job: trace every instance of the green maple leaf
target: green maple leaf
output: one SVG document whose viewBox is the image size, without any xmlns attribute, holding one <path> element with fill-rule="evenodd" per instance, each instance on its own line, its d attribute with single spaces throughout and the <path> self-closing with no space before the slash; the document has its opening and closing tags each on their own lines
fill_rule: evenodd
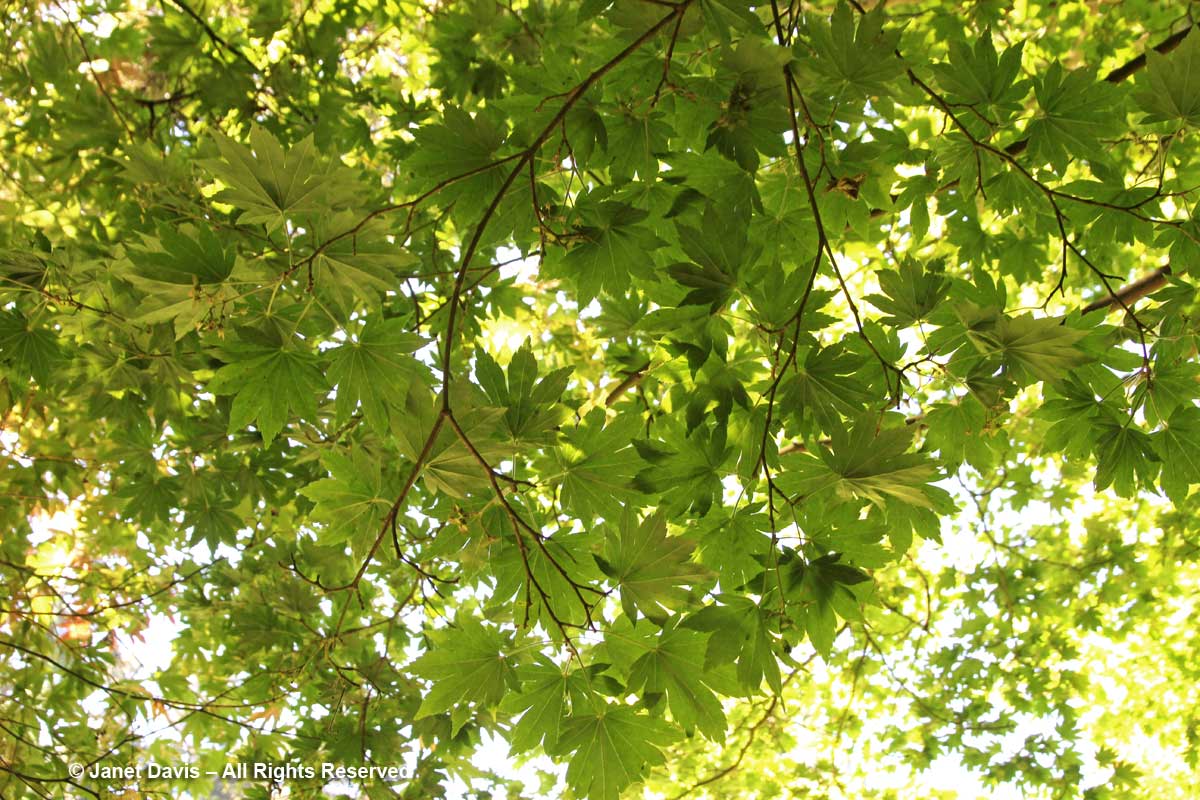
<svg viewBox="0 0 1200 800">
<path fill-rule="evenodd" d="M 225 635 L 231 637 L 235 647 L 247 658 L 273 650 L 286 630 L 284 623 L 273 606 L 267 603 L 257 603 L 239 606 L 237 614 L 232 617 Z"/>
<path fill-rule="evenodd" d="M 592 609 L 601 596 L 589 588 L 599 585 L 604 577 L 590 556 L 598 545 L 598 533 L 592 531 L 584 533 L 559 532 L 545 538 L 541 544 L 523 549 L 513 540 L 506 540 L 501 546 L 493 548 L 491 559 L 496 582 L 494 591 L 496 598 L 515 598 L 514 617 L 523 623 L 528 615 L 531 624 L 539 621 L 554 637 L 562 634 L 558 622 L 583 627 L 588 623 Z M 536 520 L 535 516 L 517 504 L 518 511 L 525 520 Z"/>
<path fill-rule="evenodd" d="M 1115 87 L 1097 79 L 1087 70 L 1066 70 L 1056 61 L 1042 75 L 1034 87 L 1040 112 L 1026 127 L 1031 152 L 1062 171 L 1070 160 L 1079 156 L 1102 157 L 1106 149 L 1100 140 L 1121 131 L 1120 117 L 1114 113 L 1117 100 Z"/>
<path fill-rule="evenodd" d="M 789 454 L 781 459 L 786 470 L 776 480 L 784 490 L 813 502 L 823 497 L 845 501 L 853 499 L 865 500 L 885 510 L 892 501 L 945 513 L 954 508 L 946 491 L 930 484 L 941 476 L 936 463 L 924 455 L 908 452 L 915 431 L 906 425 L 877 429 L 877 417 L 871 413 L 858 418 L 849 430 L 839 427 L 831 431 L 831 448 L 819 447 L 819 457 L 808 453 Z"/>
<path fill-rule="evenodd" d="M 759 158 L 755 144 L 756 131 L 744 114 L 716 120 L 711 124 L 705 143 L 705 148 L 715 147 L 719 153 L 738 164 L 741 168 L 752 174 L 758 170 Z"/>
<path fill-rule="evenodd" d="M 790 59 L 790 52 L 759 37 L 748 36 L 741 39 L 733 49 L 727 51 L 722 60 L 722 69 L 734 82 L 727 101 L 721 105 L 721 115 L 709 125 L 704 149 L 714 147 L 724 156 L 752 175 L 758 170 L 759 152 L 772 156 L 778 156 L 786 152 L 786 145 L 780 135 L 790 124 L 781 72 Z"/>
<path fill-rule="evenodd" d="M 619 108 L 616 113 L 608 115 L 605 121 L 609 142 L 606 152 L 611 157 L 610 172 L 615 176 L 628 179 L 636 175 L 643 181 L 652 181 L 659 169 L 659 156 L 667 150 L 668 141 L 673 132 L 662 113 L 652 110 L 639 113 L 625 108 Z"/>
<path fill-rule="evenodd" d="M 927 270 L 913 259 L 906 259 L 896 271 L 886 270 L 876 273 L 883 294 L 868 295 L 866 299 L 889 316 L 881 320 L 886 324 L 901 327 L 910 326 L 927 319 L 931 313 L 945 297 L 950 285 L 944 274 L 944 266 L 940 261 L 932 263 Z"/>
<path fill-rule="evenodd" d="M 530 345 L 529 339 L 513 355 L 508 366 L 507 375 L 487 352 L 481 349 L 476 351 L 476 375 L 489 400 L 494 404 L 506 409 L 504 418 L 508 436 L 513 441 L 543 439 L 559 419 L 553 408 L 565 390 L 572 368 L 555 369 L 539 379 L 538 366 Z"/>
<path fill-rule="evenodd" d="M 392 499 L 384 495 L 383 483 L 379 464 L 357 451 L 353 458 L 331 451 L 323 459 L 332 476 L 315 481 L 300 489 L 300 493 L 315 503 L 312 518 L 324 524 L 318 541 L 324 545 L 335 545 L 373 535 L 392 504 Z"/>
<path fill-rule="evenodd" d="M 591 410 L 579 425 L 564 430 L 560 445 L 554 452 L 562 477 L 562 504 L 576 516 L 586 521 L 598 516 L 617 520 L 626 505 L 637 505 L 643 496 L 633 485 L 635 476 L 644 463 L 631 443 L 641 429 L 641 420 L 634 414 L 622 414 L 605 424 L 605 411 L 598 408 Z"/>
<path fill-rule="evenodd" d="M 862 570 L 840 563 L 840 554 L 828 554 L 810 562 L 805 569 L 805 578 L 816 596 L 830 598 L 839 593 L 839 589 L 869 582 L 871 577 Z"/>
<path fill-rule="evenodd" d="M 1103 415 L 1096 423 L 1098 434 L 1094 444 L 1097 461 L 1095 484 L 1098 490 L 1112 485 L 1120 496 L 1133 497 L 1140 486 L 1150 486 L 1157 477 L 1161 465 L 1150 436 L 1133 425 L 1132 421 L 1123 421 Z"/>
<path fill-rule="evenodd" d="M 425 458 L 422 480 L 431 491 L 444 493 L 452 497 L 463 498 L 475 490 L 491 490 L 486 473 L 476 458 L 448 424 L 443 424 L 437 438 Z M 409 459 L 417 459 L 440 411 L 432 392 L 420 382 L 410 382 L 403 414 L 393 414 L 391 430 L 402 453 Z M 453 404 L 455 418 L 480 455 L 491 465 L 512 453 L 498 438 L 502 410 L 472 405 L 475 398 L 461 393 Z"/>
<path fill-rule="evenodd" d="M 1200 36 L 1193 30 L 1171 54 L 1163 55 L 1151 49 L 1146 51 L 1146 68 L 1139 77 L 1135 101 L 1148 114 L 1143 119 L 1144 123 L 1166 122 L 1179 126 L 1200 126 Z"/>
<path fill-rule="evenodd" d="M 643 459 L 652 465 L 639 472 L 635 479 L 634 487 L 648 494 L 662 494 L 664 505 L 674 511 L 693 509 L 699 517 L 704 515 L 712 506 L 714 500 L 720 498 L 722 492 L 721 475 L 722 466 L 733 453 L 735 448 L 727 446 L 724 430 L 719 426 L 711 428 L 702 426 L 685 435 L 677 435 L 666 445 L 635 440 L 635 445 Z"/>
<path fill-rule="evenodd" d="M 473 116 L 459 107 L 448 105 L 444 109 L 442 123 L 422 127 L 416 138 L 417 147 L 406 163 L 429 177 L 440 180 L 486 166 L 494 161 L 496 151 L 504 141 L 504 130 L 491 117 L 482 113 Z"/>
<path fill-rule="evenodd" d="M 889 84 L 903 74 L 903 69 L 894 52 L 900 37 L 900 29 L 884 30 L 883 6 L 877 5 L 856 21 L 854 12 L 846 2 L 840 2 L 827 23 L 816 17 L 806 25 L 807 41 L 811 54 L 798 43 L 795 50 L 802 67 L 802 74 L 817 76 L 828 84 L 832 94 L 840 94 L 850 89 L 859 96 L 883 95 L 889 93 Z"/>
<path fill-rule="evenodd" d="M 687 601 L 691 588 L 710 580 L 713 573 L 690 558 L 696 543 L 682 536 L 668 536 L 666 520 L 661 511 L 653 514 L 640 523 L 633 508 L 627 506 L 617 526 L 609 528 L 604 557 L 596 556 L 596 560 L 605 574 L 619 586 L 624 613 L 634 621 L 639 610 L 650 619 L 663 619 L 667 610 L 678 608 Z"/>
<path fill-rule="evenodd" d="M 235 248 L 224 246 L 213 228 L 187 226 L 175 227 L 159 224 L 153 237 L 142 235 L 145 245 L 138 247 L 139 256 L 135 259 L 135 271 L 138 276 L 157 282 L 187 286 L 213 284 L 226 280 L 234 269 L 237 258 Z"/>
<path fill-rule="evenodd" d="M 1039 380 L 1055 382 L 1060 381 L 1068 371 L 1084 362 L 1086 357 L 1076 344 L 1088 336 L 1088 332 L 1067 327 L 1057 318 L 1037 318 L 1028 313 L 1017 317 L 1001 317 L 997 322 L 992 334 L 1005 362 L 1019 372 L 1025 372 Z"/>
<path fill-rule="evenodd" d="M 609 704 L 593 714 L 573 716 L 566 721 L 555 754 L 564 755 L 572 752 L 566 775 L 567 781 L 579 795 L 598 800 L 617 800 L 624 789 L 644 777 L 649 767 L 663 763 L 664 758 L 660 748 L 674 741 L 675 734 L 665 723 L 627 707 Z"/>
<path fill-rule="evenodd" d="M 514 753 L 522 753 L 542 744 L 547 751 L 554 749 L 558 743 L 566 711 L 566 698 L 573 675 L 540 653 L 533 664 L 520 666 L 515 669 L 521 686 L 521 693 L 511 693 L 501 702 L 501 710 L 522 716 L 508 732 L 506 737 Z"/>
<path fill-rule="evenodd" d="M 131 515 L 145 525 L 150 525 L 157 521 L 168 522 L 181 501 L 177 477 L 161 476 L 156 470 L 147 474 L 143 474 L 116 489 L 115 495 L 127 501 Z"/>
<path fill-rule="evenodd" d="M 1028 88 L 1028 81 L 1017 81 L 1020 74 L 1023 43 L 1019 43 L 1006 49 L 1003 54 L 997 54 L 990 31 L 985 31 L 972 48 L 963 39 L 952 41 L 949 46 L 949 62 L 932 65 L 938 82 L 950 101 L 977 106 L 986 114 L 990 105 L 1003 110 L 1016 111 Z"/>
<path fill-rule="evenodd" d="M 708 305 L 713 314 L 728 302 L 733 293 L 743 266 L 752 265 L 763 248 L 759 245 L 750 245 L 747 240 L 748 220 L 710 204 L 705 209 L 702 227 L 698 229 L 677 223 L 676 228 L 682 248 L 692 260 L 691 264 L 681 263 L 669 267 L 668 272 L 675 280 L 691 289 L 680 305 Z"/>
<path fill-rule="evenodd" d="M 52 331 L 35 325 L 18 310 L 2 310 L 0 314 L 0 359 L 12 363 L 21 377 L 32 377 L 40 384 L 45 384 L 51 377 L 56 366 L 62 359 L 62 351 L 57 338 Z"/>
<path fill-rule="evenodd" d="M 687 618 L 683 626 L 710 633 L 704 660 L 706 668 L 737 662 L 737 680 L 746 691 L 757 692 L 765 678 L 769 686 L 777 693 L 782 689 L 781 676 L 774 648 L 775 634 L 770 615 L 750 599 L 737 595 L 721 595 L 716 598 L 719 604 L 709 605 Z"/>
<path fill-rule="evenodd" d="M 812 537 L 813 542 L 821 551 L 837 553 L 845 564 L 865 568 L 878 568 L 898 559 L 912 542 L 908 531 L 898 531 L 896 524 L 902 522 L 896 514 L 888 513 L 886 523 L 880 521 L 873 515 L 868 515 L 868 520 L 855 520 L 815 533 Z M 883 542 L 886 535 L 893 543 L 891 550 Z M 923 535 L 936 541 L 937 537 L 918 530 Z M 911 509 L 906 506 L 897 506 L 893 511 Z M 909 528 L 915 527 L 909 520 Z M 925 509 L 912 509 L 918 512 Z"/>
<path fill-rule="evenodd" d="M 443 121 L 439 124 L 423 125 L 416 131 L 412 154 L 403 164 L 413 171 L 413 191 L 423 192 L 433 185 L 476 170 L 481 171 L 448 184 L 438 195 L 439 202 L 455 207 L 456 213 L 464 219 L 476 220 L 484 208 L 498 192 L 505 178 L 501 167 L 485 169 L 497 159 L 497 151 L 505 141 L 504 127 L 488 113 L 480 112 L 472 115 L 458 107 L 447 105 L 443 111 Z"/>
<path fill-rule="evenodd" d="M 825 600 L 818 600 L 805 607 L 803 614 L 804 627 L 810 642 L 816 650 L 827 662 L 831 656 L 833 643 L 836 635 L 836 614 L 831 604 Z"/>
<path fill-rule="evenodd" d="M 505 654 L 510 646 L 509 637 L 497 629 L 485 626 L 479 621 L 463 614 L 454 627 L 429 633 L 430 649 L 407 668 L 410 672 L 432 682 L 414 718 L 418 719 L 452 710 L 452 734 L 456 734 L 469 717 L 471 706 L 477 711 L 490 711 L 496 707 L 508 691 L 516 689 L 518 684 L 513 664 Z"/>
<path fill-rule="evenodd" d="M 1077 379 L 1072 379 L 1055 388 L 1064 396 L 1049 399 L 1038 409 L 1038 416 L 1055 422 L 1045 434 L 1046 445 L 1073 456 L 1085 458 L 1091 454 L 1094 427 L 1104 407 L 1096 398 L 1088 386 Z"/>
<path fill-rule="evenodd" d="M 1160 479 L 1163 490 L 1174 503 L 1182 503 L 1187 497 L 1190 485 L 1200 483 L 1200 409 L 1189 403 L 1175 410 L 1164 429 L 1153 435 L 1152 440 L 1164 466 Z"/>
<path fill-rule="evenodd" d="M 129 282 L 146 294 L 136 321 L 148 324 L 171 321 L 174 326 L 177 340 L 195 329 L 201 322 L 212 315 L 221 313 L 227 304 L 237 298 L 234 290 L 224 284 L 238 265 L 236 248 L 224 246 L 212 228 L 197 228 L 187 225 L 176 228 L 159 224 L 154 237 L 143 235 L 142 243 L 131 247 L 129 255 L 133 268 L 125 276 Z"/>
<path fill-rule="evenodd" d="M 734 276 L 718 271 L 713 268 L 684 263 L 678 263 L 668 267 L 668 274 L 676 281 L 691 290 L 679 305 L 709 305 L 711 313 L 715 313 L 728 302 L 736 285 Z"/>
<path fill-rule="evenodd" d="M 731 364 L 715 352 L 711 352 L 698 371 L 694 375 L 695 385 L 687 402 L 685 412 L 685 432 L 690 435 L 698 426 L 710 419 L 715 421 L 715 429 L 727 431 L 729 418 L 735 404 L 743 409 L 749 409 L 751 405 L 749 395 L 742 382 L 747 370 L 753 368 L 748 363 Z"/>
<path fill-rule="evenodd" d="M 927 427 L 926 440 L 932 448 L 937 450 L 940 458 L 950 471 L 966 460 L 981 469 L 990 462 L 991 457 L 985 436 L 986 410 L 976 397 L 965 393 L 954 402 L 934 404 L 926 414 L 925 423 Z"/>
<path fill-rule="evenodd" d="M 608 148 L 608 134 L 602 117 L 592 107 L 581 104 L 573 107 L 568 114 L 565 122 L 573 150 L 580 161 L 589 161 L 591 156 L 598 149 L 605 152 Z"/>
<path fill-rule="evenodd" d="M 261 126 L 253 125 L 249 137 L 249 146 L 243 145 L 216 131 L 211 132 L 221 157 L 204 161 L 209 171 L 228 187 L 215 198 L 243 210 L 238 220 L 242 223 L 263 223 L 273 230 L 283 226 L 286 221 L 301 215 L 321 215 L 329 212 L 329 190 L 334 183 L 341 183 L 340 191 L 352 193 L 355 189 L 347 184 L 346 170 L 331 171 L 321 163 L 311 135 L 285 151 L 279 141 Z"/>
<path fill-rule="evenodd" d="M 1194 217 L 1185 221 L 1181 220 L 1179 225 L 1162 232 L 1157 239 L 1160 245 L 1170 245 L 1170 263 L 1177 272 L 1192 274 L 1200 273 L 1200 218 Z M 1164 303 L 1168 298 L 1162 297 Z M 1162 296 L 1161 289 L 1158 296 Z"/>
<path fill-rule="evenodd" d="M 765 532 L 770 530 L 769 522 L 765 515 L 743 511 L 731 514 L 728 509 L 719 509 L 709 514 L 700 524 L 699 543 L 699 561 L 719 574 L 723 586 L 730 589 L 742 587 L 763 571 L 763 566 L 771 545 L 770 537 Z"/>
<path fill-rule="evenodd" d="M 184 525 L 192 527 L 190 543 L 194 544 L 202 540 L 214 551 L 220 543 L 232 544 L 236 542 L 237 531 L 244 526 L 244 521 L 233 511 L 233 507 L 227 503 L 210 503 L 206 500 L 205 502 L 189 507 L 185 511 Z"/>
<path fill-rule="evenodd" d="M 579 242 L 568 251 L 552 275 L 566 277 L 575 284 L 580 305 L 585 305 L 602 292 L 621 296 L 627 290 L 631 271 L 640 267 L 644 272 L 650 264 L 649 252 L 664 244 L 651 230 L 638 224 L 648 216 L 648 212 L 617 201 L 604 201 L 590 206 L 584 215 L 584 224 L 578 228 Z"/>
<path fill-rule="evenodd" d="M 862 620 L 858 599 L 849 587 L 870 582 L 870 576 L 856 568 L 839 563 L 839 554 L 828 554 L 808 563 L 798 560 L 792 562 L 789 578 L 788 595 L 802 606 L 801 619 L 810 642 L 827 662 L 830 657 L 836 633 L 836 620 L 839 613 L 845 619 Z"/>
<path fill-rule="evenodd" d="M 1191 361 L 1182 361 L 1178 363 L 1160 366 L 1157 362 L 1154 369 L 1146 373 L 1139 373 L 1140 380 L 1133 395 L 1134 405 L 1141 407 L 1146 416 L 1147 422 L 1152 426 L 1168 420 L 1176 409 L 1189 405 L 1195 393 L 1195 387 L 1200 375 L 1200 366 Z"/>
<path fill-rule="evenodd" d="M 747 3 L 740 0 L 700 0 L 699 5 L 710 26 L 715 29 L 723 42 L 728 43 L 731 37 L 731 28 L 740 31 L 749 31 L 756 30 L 761 23 L 749 8 Z"/>
<path fill-rule="evenodd" d="M 236 291 L 227 281 L 239 267 L 240 261 L 235 247 L 227 247 L 211 228 L 198 228 L 188 225 L 175 228 L 160 223 L 153 236 L 143 235 L 142 242 L 132 246 L 128 252 L 132 269 L 123 276 L 145 294 L 136 319 L 140 323 L 151 324 L 169 322 L 174 324 L 176 340 L 195 330 L 207 319 L 221 315 L 236 298 Z"/>
<path fill-rule="evenodd" d="M 409 333 L 403 320 L 371 317 L 357 336 L 330 351 L 332 361 L 328 371 L 329 380 L 338 387 L 335 407 L 338 424 L 345 422 L 356 407 L 361 406 L 366 422 L 381 434 L 389 428 L 390 413 L 403 406 L 409 382 L 420 381 L 422 366 L 411 354 L 423 344 L 419 335 Z"/>
<path fill-rule="evenodd" d="M 688 734 L 698 728 L 709 739 L 716 740 L 725 732 L 726 723 L 719 699 L 704 679 L 704 671 L 698 666 L 704 663 L 706 646 L 705 637 L 691 630 L 668 625 L 661 632 L 652 648 L 639 657 L 631 666 L 628 689 L 651 693 L 665 693 L 672 715 Z"/>
<path fill-rule="evenodd" d="M 792 320 L 807 287 L 808 268 L 798 269 L 786 274 L 779 265 L 772 264 L 759 271 L 752 280 L 747 281 L 745 292 L 764 326 L 777 329 L 783 327 Z M 810 295 L 799 323 L 804 330 L 818 330 L 833 322 L 835 318 L 817 311 L 827 305 L 834 295 L 832 291 L 813 289 Z"/>
<path fill-rule="evenodd" d="M 379 308 L 379 294 L 397 290 L 399 283 L 399 276 L 406 268 L 418 263 L 418 259 L 398 244 L 388 241 L 388 231 L 382 222 L 374 220 L 362 225 L 360 216 L 352 211 L 345 211 L 328 218 L 318 218 L 313 225 L 313 238 L 319 248 L 312 265 L 313 288 L 320 297 L 327 298 L 347 317 L 360 300 L 373 309 Z"/>
<path fill-rule="evenodd" d="M 782 384 L 781 407 L 794 412 L 803 423 L 811 418 L 824 429 L 831 430 L 839 426 L 842 416 L 856 417 L 874 400 L 875 395 L 859 377 L 867 365 L 866 359 L 860 355 L 849 352 L 841 342 L 828 347 L 822 348 L 814 345 L 799 357 L 795 373 Z"/>
<path fill-rule="evenodd" d="M 945 180 L 957 180 L 967 193 L 973 194 L 981 181 L 988 177 L 984 162 L 975 160 L 976 148 L 974 144 L 967 136 L 955 131 L 935 141 L 932 147 L 934 154 L 934 162 L 939 170 L 938 174 Z M 978 254 L 979 239 L 966 242 L 962 249 L 964 256 Z M 975 124 L 968 119 L 965 124 Z M 923 202 L 929 195 L 922 195 Z"/>
<path fill-rule="evenodd" d="M 316 418 L 317 400 L 328 391 L 328 385 L 313 355 L 286 342 L 278 346 L 260 345 L 245 345 L 230 349 L 230 354 L 238 359 L 220 368 L 208 384 L 208 390 L 218 394 L 235 394 L 230 412 L 228 429 L 231 433 L 254 423 L 268 445 L 282 429 L 291 413 L 310 419 Z"/>
</svg>

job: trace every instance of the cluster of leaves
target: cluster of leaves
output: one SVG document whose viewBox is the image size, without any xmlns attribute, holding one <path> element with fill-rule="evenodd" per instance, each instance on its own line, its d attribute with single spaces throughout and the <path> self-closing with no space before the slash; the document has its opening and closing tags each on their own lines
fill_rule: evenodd
<svg viewBox="0 0 1200 800">
<path fill-rule="evenodd" d="M 905 693 L 917 722 L 888 744 L 917 769 L 949 749 L 994 780 L 1045 788 L 1082 779 L 1083 720 L 1069 709 L 1083 690 L 1053 624 L 1013 626 L 1044 585 L 1020 553 L 930 581 L 911 560 L 918 540 L 935 545 L 963 499 L 1009 492 L 1008 504 L 1066 508 L 1087 485 L 1146 510 L 1153 494 L 1178 510 L 1172 544 L 1194 561 L 1191 487 L 1200 483 L 1200 332 L 1196 304 L 1200 36 L 1153 2 L 1126 2 L 1094 16 L 1056 5 L 1009 12 L 988 2 L 964 11 L 931 2 L 892 18 L 883 3 L 769 6 L 727 0 L 419 3 L 167 3 L 154 14 L 133 3 L 30 4 L 2 12 L 12 63 L 1 70 L 0 392 L 6 456 L 0 521 L 15 531 L 60 510 L 74 519 L 66 532 L 0 542 L 0 576 L 11 600 L 0 623 L 0 724 L 13 742 L 0 751 L 0 794 L 172 791 L 170 779 L 96 783 L 67 774 L 67 764 L 191 760 L 204 772 L 240 760 L 416 765 L 403 796 L 438 795 L 449 778 L 505 784 L 470 761 L 486 732 L 565 764 L 565 792 L 613 799 L 640 782 L 675 782 L 685 795 L 736 771 L 655 772 L 736 737 L 784 742 L 786 697 L 831 704 L 795 677 L 822 662 L 883 708 Z M 1039 529 L 1031 550 L 1061 563 L 1087 557 L 1083 579 L 1115 593 L 1089 617 L 1057 573 L 1044 596 L 1065 598 L 1054 618 L 1094 630 L 1148 579 L 1142 555 L 1113 541 L 1115 520 L 1077 555 L 1065 525 Z M 171 615 L 177 628 L 170 667 L 146 676 L 119 657 L 155 613 Z M 1010 757 L 974 732 L 1007 731 L 1019 713 L 1061 717 L 1059 732 Z M 962 627 L 952 644 L 923 650 L 935 610 Z M 814 763 L 792 789 L 839 787 L 837 764 Z M 920 689 L 891 665 L 898 658 L 938 676 Z M 1119 287 L 1156 268 L 1151 300 Z M 320 781 L 295 780 L 290 796 L 320 796 Z M 1033 470 L 1063 479 L 1044 499 Z M 1118 755 L 1104 755 L 1121 782 L 1135 777 Z M 1164 43 L 1144 56 L 1130 28 Z M 987 621 L 1002 594 L 1008 631 Z M 1012 670 L 1002 648 L 1032 643 Z M 767 771 L 746 787 L 778 793 Z M 1196 757 L 1195 719 L 1180 746 Z M 368 780 L 364 796 L 393 796 Z M 997 702 L 994 685 L 1021 686 Z"/>
</svg>

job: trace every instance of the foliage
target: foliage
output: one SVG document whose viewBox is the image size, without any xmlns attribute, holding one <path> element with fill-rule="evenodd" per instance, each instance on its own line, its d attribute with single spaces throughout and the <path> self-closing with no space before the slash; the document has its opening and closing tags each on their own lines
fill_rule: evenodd
<svg viewBox="0 0 1200 800">
<path fill-rule="evenodd" d="M 1200 663 L 1191 645 L 1200 577 L 1197 517 L 1200 462 L 1197 273 L 1200 269 L 1200 34 L 1190 29 L 1194 4 L 850 2 L 749 4 L 735 0 L 126 2 L 49 0 L 4 9 L 0 116 L 0 521 L 12 532 L 0 541 L 0 796 L 323 795 L 331 780 L 232 781 L 216 776 L 230 762 L 406 768 L 403 781 L 351 781 L 362 797 L 526 792 L 530 773 L 561 796 L 932 796 L 945 758 L 987 789 L 1005 785 L 1029 796 L 1190 797 L 1200 788 Z M 196 775 L 76 776 L 67 765 L 127 766 L 195 765 Z M 173 634 L 171 663 L 143 668 L 131 643 L 165 624 Z M 473 758 L 497 736 L 526 772 Z"/>
</svg>

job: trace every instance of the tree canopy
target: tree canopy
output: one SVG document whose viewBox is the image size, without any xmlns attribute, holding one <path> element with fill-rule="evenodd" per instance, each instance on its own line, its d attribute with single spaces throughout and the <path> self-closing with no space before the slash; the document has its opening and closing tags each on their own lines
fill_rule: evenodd
<svg viewBox="0 0 1200 800">
<path fill-rule="evenodd" d="M 4 797 L 320 797 L 548 796 L 971 797 L 1006 788 L 1029 797 L 1195 797 L 1200 788 L 1200 660 L 1194 642 L 1200 584 L 1200 318 L 1195 287 L 1200 268 L 1200 41 L 1193 2 L 664 0 L 37 0 L 4 9 L 0 97 L 0 526 L 0 795 Z M 222 776 L 232 763 L 402 769 L 403 774 Z M 170 662 L 140 665 L 136 641 L 156 624 L 172 634 Z M 948 763 L 979 786 L 939 784 L 931 765 Z"/>
</svg>

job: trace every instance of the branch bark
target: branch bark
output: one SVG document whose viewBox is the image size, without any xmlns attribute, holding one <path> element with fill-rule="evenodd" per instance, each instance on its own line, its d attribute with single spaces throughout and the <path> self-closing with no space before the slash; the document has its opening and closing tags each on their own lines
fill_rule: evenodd
<svg viewBox="0 0 1200 800">
<path fill-rule="evenodd" d="M 1087 305 L 1081 310 L 1084 315 L 1103 309 L 1108 309 L 1115 305 L 1128 307 L 1138 300 L 1158 290 L 1166 284 L 1172 272 L 1170 265 L 1165 265 L 1120 288 L 1117 292 L 1098 298 Z"/>
</svg>

